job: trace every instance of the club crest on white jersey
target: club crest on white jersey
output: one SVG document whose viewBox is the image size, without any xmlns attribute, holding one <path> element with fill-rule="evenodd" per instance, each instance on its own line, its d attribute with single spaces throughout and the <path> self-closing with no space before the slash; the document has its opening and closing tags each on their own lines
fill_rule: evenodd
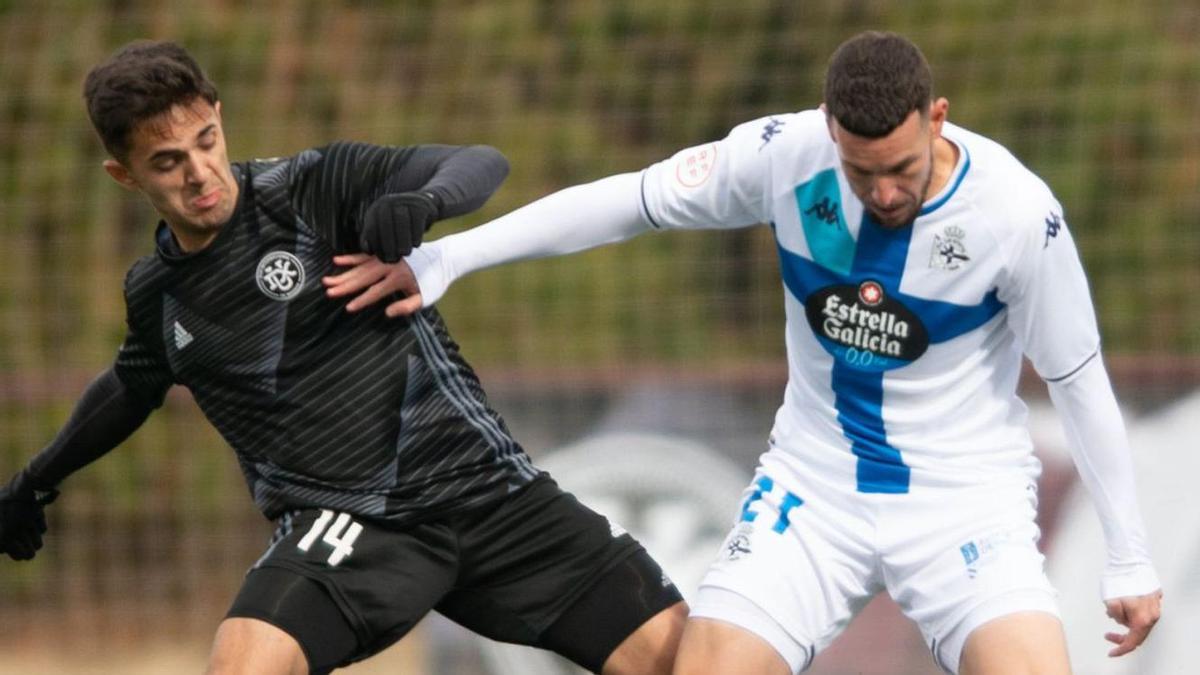
<svg viewBox="0 0 1200 675">
<path fill-rule="evenodd" d="M 970 260 L 964 241 L 966 234 L 962 228 L 955 226 L 949 226 L 944 229 L 942 235 L 934 235 L 929 264 L 931 268 L 951 271 L 958 270 Z"/>
</svg>

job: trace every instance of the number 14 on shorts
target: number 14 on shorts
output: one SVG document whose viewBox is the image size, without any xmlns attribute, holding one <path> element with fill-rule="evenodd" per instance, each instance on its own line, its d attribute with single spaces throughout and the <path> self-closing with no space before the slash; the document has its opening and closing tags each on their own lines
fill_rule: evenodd
<svg viewBox="0 0 1200 675">
<path fill-rule="evenodd" d="M 297 545 L 298 549 L 307 553 L 319 537 L 333 549 L 326 562 L 331 566 L 336 566 L 353 552 L 353 544 L 364 528 L 360 523 L 353 521 L 349 513 L 336 513 L 322 508 L 320 515 L 314 522 L 310 529 Z"/>
</svg>

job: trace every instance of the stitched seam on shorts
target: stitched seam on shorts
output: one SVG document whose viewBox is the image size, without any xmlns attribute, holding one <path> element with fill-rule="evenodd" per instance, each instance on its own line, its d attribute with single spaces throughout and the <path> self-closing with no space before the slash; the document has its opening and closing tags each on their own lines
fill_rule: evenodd
<svg viewBox="0 0 1200 675">
<path fill-rule="evenodd" d="M 350 623 L 361 645 L 366 645 L 373 641 L 368 639 L 370 632 L 366 622 L 353 608 L 352 603 L 344 596 L 339 588 L 326 580 L 311 573 L 302 566 L 294 564 L 287 560 L 265 560 L 259 567 L 275 567 L 291 571 L 315 582 L 327 592 Z"/>
</svg>

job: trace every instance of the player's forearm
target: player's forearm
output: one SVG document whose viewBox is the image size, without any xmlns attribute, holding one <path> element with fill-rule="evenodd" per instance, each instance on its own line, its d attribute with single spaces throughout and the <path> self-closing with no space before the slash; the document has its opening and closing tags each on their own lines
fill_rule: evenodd
<svg viewBox="0 0 1200 675">
<path fill-rule="evenodd" d="M 1122 418 L 1102 359 L 1098 355 L 1069 381 L 1048 383 L 1049 394 L 1061 416 L 1075 464 L 1099 515 L 1107 543 L 1108 557 L 1102 591 L 1105 598 L 1147 594 L 1160 586 L 1151 561 L 1144 527 L 1137 501 L 1132 458 Z"/>
<path fill-rule="evenodd" d="M 452 282 L 474 271 L 515 261 L 567 254 L 629 239 L 651 228 L 641 214 L 639 205 L 640 173 L 627 173 L 559 191 L 472 230 L 442 238 L 415 250 L 408 261 L 417 277 L 426 306 L 431 305 Z"/>
<path fill-rule="evenodd" d="M 69 475 L 102 456 L 125 440 L 145 421 L 152 408 L 139 400 L 127 389 L 111 368 L 96 378 L 84 392 L 67 422 L 52 441 L 29 462 L 28 470 L 39 487 L 50 488 L 57 485 Z"/>
<path fill-rule="evenodd" d="M 509 164 L 503 154 L 491 146 L 477 145 L 457 148 L 442 146 L 420 146 L 410 161 L 418 163 L 430 162 L 436 165 L 431 178 L 421 189 L 435 194 L 441 203 L 440 218 L 445 219 L 471 212 L 483 205 L 501 184 L 508 174 Z"/>
</svg>

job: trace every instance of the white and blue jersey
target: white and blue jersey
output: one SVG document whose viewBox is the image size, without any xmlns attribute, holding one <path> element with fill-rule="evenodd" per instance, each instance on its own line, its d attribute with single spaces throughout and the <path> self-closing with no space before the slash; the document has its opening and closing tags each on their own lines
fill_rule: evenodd
<svg viewBox="0 0 1200 675">
<path fill-rule="evenodd" d="M 1040 471 L 1025 424 L 1025 408 L 1016 395 L 1023 353 L 1046 381 L 1066 379 L 1098 355 L 1099 337 L 1087 283 L 1060 206 L 1044 183 L 999 144 L 947 122 L 942 135 L 958 149 L 958 162 L 941 192 L 929 196 L 912 226 L 890 229 L 878 225 L 850 189 L 822 112 L 814 110 L 765 118 L 738 126 L 722 141 L 686 149 L 642 173 L 642 215 L 659 229 L 740 227 L 769 222 L 777 243 L 785 292 L 789 381 L 763 465 L 772 475 L 793 472 L 835 481 L 842 475 L 862 493 L 905 493 L 922 487 L 963 486 L 1004 478 L 1031 479 Z"/>
<path fill-rule="evenodd" d="M 455 278 L 503 262 L 563 254 L 638 236 L 650 229 L 735 228 L 768 222 L 776 239 L 784 288 L 789 379 L 768 448 L 739 508 L 731 531 L 693 599 L 691 615 L 730 622 L 768 641 L 796 673 L 835 638 L 870 597 L 885 590 L 920 627 L 940 665 L 953 673 L 970 631 L 996 617 L 1019 611 L 1058 612 L 1037 543 L 1035 479 L 1040 470 L 1026 426 L 1026 409 L 1016 395 L 1023 355 L 1031 360 L 1063 416 L 1071 450 L 1103 523 L 1109 550 L 1101 591 L 1105 599 L 1146 594 L 1158 588 L 1135 498 L 1123 425 L 1100 354 L 1098 330 L 1085 277 L 1060 206 L 1045 185 L 1000 145 L 964 129 L 944 123 L 941 134 L 956 148 L 957 161 L 940 192 L 929 196 L 911 226 L 889 229 L 874 221 L 849 187 L 822 112 L 816 110 L 765 118 L 738 126 L 722 141 L 689 148 L 638 173 L 620 174 L 556 192 L 472 230 L 425 244 L 408 258 L 425 304 L 435 303 Z"/>
</svg>

